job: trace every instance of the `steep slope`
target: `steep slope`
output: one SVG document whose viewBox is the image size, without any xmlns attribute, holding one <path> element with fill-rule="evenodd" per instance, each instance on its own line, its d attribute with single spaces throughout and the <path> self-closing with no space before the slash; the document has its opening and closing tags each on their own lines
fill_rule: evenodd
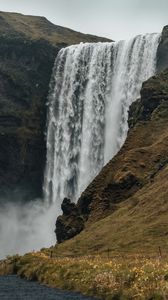
<svg viewBox="0 0 168 300">
<path fill-rule="evenodd" d="M 104 245 L 111 247 L 114 249 L 120 249 L 124 246 L 128 249 L 138 248 L 141 242 L 144 242 L 143 247 L 148 246 L 157 245 L 158 241 L 162 244 L 166 243 L 165 237 L 168 230 L 168 206 L 167 202 L 168 172 L 168 69 L 159 75 L 153 77 L 143 84 L 141 92 L 141 99 L 136 101 L 131 107 L 129 123 L 131 128 L 126 141 L 119 153 L 104 167 L 100 173 L 82 194 L 77 204 L 77 218 L 75 218 L 74 210 L 69 215 L 65 214 L 57 219 L 57 236 L 64 239 L 58 239 L 59 242 L 72 236 L 79 224 L 79 216 L 84 223 L 85 229 L 75 240 L 79 240 L 80 246 L 86 244 L 87 249 L 96 247 L 103 249 Z M 65 230 L 62 237 L 61 234 L 61 229 Z M 69 241 L 70 245 L 75 242 Z"/>
<path fill-rule="evenodd" d="M 167 154 L 166 146 L 163 146 L 165 142 L 161 142 L 164 137 L 166 141 L 166 135 L 167 125 L 165 119 L 167 115 L 167 102 L 168 92 L 167 88 L 168 72 L 166 71 L 161 74 L 148 80 L 143 84 L 141 92 L 141 99 L 137 100 L 130 108 L 129 123 L 130 130 L 125 144 L 115 158 L 106 165 L 95 179 L 82 194 L 76 206 L 71 204 L 69 200 L 65 199 L 62 205 L 63 215 L 58 217 L 56 224 L 56 234 L 58 242 L 71 238 L 77 234 L 90 224 L 111 214 L 118 210 L 118 205 L 133 196 L 146 185 L 151 183 L 158 170 L 161 170 L 167 162 Z M 168 51 L 168 26 L 165 26 L 163 29 L 157 53 L 157 70 L 158 74 L 168 67 L 167 53 Z M 162 128 L 164 124 L 164 131 Z"/>
<path fill-rule="evenodd" d="M 12 200 L 22 198 L 29 200 L 35 197 L 40 197 L 42 193 L 42 188 L 43 176 L 46 154 L 45 138 L 44 134 L 46 121 L 46 104 L 50 78 L 55 58 L 58 52 L 61 48 L 71 44 L 82 42 L 90 42 L 107 41 L 106 39 L 80 33 L 69 29 L 54 25 L 43 17 L 25 16 L 20 14 L 0 12 L 0 41 L 1 45 L 0 50 L 0 146 L 0 199 L 8 198 Z"/>
<path fill-rule="evenodd" d="M 0 12 L 0 35 L 5 36 L 16 38 L 20 36 L 21 37 L 25 37 L 32 40 L 36 40 L 43 39 L 49 42 L 54 45 L 63 44 L 67 45 L 76 44 L 82 42 L 99 42 L 99 41 L 103 42 L 112 41 L 109 39 L 95 36 L 74 31 L 74 30 L 56 25 L 55 25 L 49 21 L 44 17 L 40 17 L 16 13 Z"/>
<path fill-rule="evenodd" d="M 69 240 L 57 245 L 54 249 L 54 253 L 57 255 L 74 255 L 98 253 L 103 253 L 107 257 L 107 250 L 110 249 L 110 255 L 125 253 L 125 254 L 132 253 L 148 255 L 159 255 L 159 247 L 161 247 L 163 254 L 167 254 L 168 246 L 167 242 L 168 228 L 168 168 L 167 166 L 159 172 L 155 177 L 154 181 L 148 184 L 127 200 L 117 205 L 117 209 L 110 215 L 86 227 L 80 234 Z"/>
<path fill-rule="evenodd" d="M 154 177 L 158 170 L 162 169 L 168 162 L 167 137 L 167 118 L 168 116 L 167 111 L 168 105 L 167 82 L 168 75 L 167 71 L 158 76 L 154 77 L 145 83 L 143 85 L 141 92 L 141 100 L 133 104 L 130 113 L 130 126 L 133 127 L 130 131 L 126 143 L 116 157 L 105 166 L 100 174 L 95 179 L 82 195 L 79 201 L 79 205 L 81 208 L 82 213 L 84 205 L 86 210 L 86 203 L 85 199 L 87 199 L 89 215 L 90 220 L 93 216 L 97 218 L 101 217 L 104 211 L 115 208 L 115 204 L 128 198 L 150 181 Z"/>
</svg>

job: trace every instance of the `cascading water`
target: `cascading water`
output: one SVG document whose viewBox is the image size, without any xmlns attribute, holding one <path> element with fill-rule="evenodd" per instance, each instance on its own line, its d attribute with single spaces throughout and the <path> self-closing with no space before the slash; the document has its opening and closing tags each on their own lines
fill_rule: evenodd
<svg viewBox="0 0 168 300">
<path fill-rule="evenodd" d="M 156 34 L 148 34 L 138 36 L 128 41 L 122 41 L 115 43 L 82 44 L 68 47 L 60 51 L 57 57 L 54 68 L 50 86 L 48 120 L 47 143 L 47 158 L 44 187 L 45 198 L 48 203 L 56 201 L 59 206 L 64 197 L 69 197 L 75 201 L 82 191 L 101 169 L 105 163 L 115 155 L 122 145 L 126 138 L 128 127 L 127 122 L 129 105 L 140 96 L 140 91 L 142 83 L 155 73 L 156 55 L 160 35 Z"/>
</svg>

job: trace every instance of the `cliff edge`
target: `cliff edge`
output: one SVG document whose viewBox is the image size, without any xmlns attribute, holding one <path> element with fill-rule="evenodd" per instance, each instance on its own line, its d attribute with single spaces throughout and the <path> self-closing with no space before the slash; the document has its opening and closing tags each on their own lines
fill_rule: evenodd
<svg viewBox="0 0 168 300">
<path fill-rule="evenodd" d="M 46 105 L 50 79 L 55 58 L 59 50 L 63 47 L 82 42 L 88 42 L 109 41 L 108 39 L 84 34 L 59 26 L 53 24 L 43 17 L 27 16 L 16 13 L 12 13 L 0 12 L 0 41 L 1 45 L 0 50 L 0 146 L 0 198 L 13 201 L 21 199 L 28 200 L 43 196 L 42 195 L 43 175 L 46 157 L 45 126 L 46 128 Z"/>
<path fill-rule="evenodd" d="M 129 116 L 129 130 L 127 139 L 124 145 L 119 152 L 102 170 L 81 195 L 76 205 L 76 217 L 73 211 L 66 215 L 65 213 L 57 218 L 56 227 L 56 232 L 58 243 L 62 242 L 74 236 L 83 230 L 90 230 L 93 224 L 109 217 L 113 224 L 113 218 L 116 223 L 115 215 L 120 214 L 120 208 L 126 205 L 133 205 L 141 207 L 142 211 L 136 212 L 142 214 L 143 210 L 139 201 L 143 202 L 145 206 L 151 206 L 151 212 L 159 215 L 158 203 L 164 202 L 168 181 L 162 180 L 163 176 L 167 176 L 168 152 L 167 148 L 168 134 L 167 136 L 168 128 L 168 88 L 167 90 L 168 82 L 167 56 L 168 50 L 168 28 L 166 25 L 163 30 L 157 54 L 157 75 L 143 83 L 141 91 L 141 99 L 139 99 L 131 105 Z M 140 218 L 143 227 L 145 220 Z M 113 232 L 117 234 L 115 226 Z M 133 227 L 137 225 L 134 222 Z M 110 229 L 113 230 L 112 224 Z M 64 206 L 67 203 L 63 202 Z M 161 223 L 157 226 L 162 226 Z"/>
</svg>

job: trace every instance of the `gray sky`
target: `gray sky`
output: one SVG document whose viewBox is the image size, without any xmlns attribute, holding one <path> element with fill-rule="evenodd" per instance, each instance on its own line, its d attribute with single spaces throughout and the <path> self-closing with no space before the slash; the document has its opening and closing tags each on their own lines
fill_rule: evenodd
<svg viewBox="0 0 168 300">
<path fill-rule="evenodd" d="M 115 40 L 127 39 L 140 33 L 161 32 L 163 26 L 168 24 L 168 0 L 0 0 L 0 10 L 7 11 L 20 12 L 25 14 L 42 15 L 46 17 L 55 24 L 71 28 L 78 31 L 108 37 Z"/>
</svg>

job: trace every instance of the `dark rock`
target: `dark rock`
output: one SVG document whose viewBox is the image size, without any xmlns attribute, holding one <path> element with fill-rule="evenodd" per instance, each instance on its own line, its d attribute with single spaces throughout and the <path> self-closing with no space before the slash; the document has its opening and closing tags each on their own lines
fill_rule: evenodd
<svg viewBox="0 0 168 300">
<path fill-rule="evenodd" d="M 119 179 L 112 183 L 107 185 L 107 186 L 104 190 L 102 196 L 102 198 L 104 194 L 107 199 L 107 194 L 109 198 L 109 201 L 111 197 L 111 199 L 112 204 L 113 204 L 121 202 L 119 201 L 124 201 L 124 199 L 126 199 L 136 191 L 140 188 L 138 187 L 142 185 L 141 184 L 139 180 L 134 174 L 130 172 L 126 172 L 126 173 L 122 175 Z"/>
<path fill-rule="evenodd" d="M 0 197 L 4 196 L 8 198 L 18 199 L 18 194 L 26 200 L 42 196 L 42 191 L 43 175 L 46 153 L 46 149 L 44 137 L 44 133 L 46 121 L 46 102 L 49 82 L 54 61 L 59 48 L 53 46 L 44 40 L 32 41 L 25 38 L 21 38 L 12 40 L 8 38 L 0 37 L 1 46 L 0 53 L 0 60 L 1 64 L 0 69 L 0 143 L 1 147 L 0 152 Z"/>
<path fill-rule="evenodd" d="M 61 208 L 63 212 L 63 214 L 68 216 L 68 215 L 72 214 L 76 214 L 77 212 L 77 208 L 74 202 L 73 204 L 70 199 L 66 198 L 65 197 L 62 203 Z"/>
<path fill-rule="evenodd" d="M 168 68 L 168 25 L 164 27 L 162 33 L 161 38 L 158 49 L 157 54 L 157 69 L 158 73 Z"/>
<path fill-rule="evenodd" d="M 140 99 L 136 101 L 130 106 L 128 123 L 130 128 L 134 127 L 135 124 L 139 121 L 145 121 L 149 120 L 152 116 L 153 111 L 155 111 L 157 107 L 164 103 L 168 103 L 168 96 L 167 89 L 168 79 L 167 81 L 168 75 L 168 69 L 164 71 L 159 75 L 151 77 L 150 79 L 143 83 L 141 91 L 141 99 Z"/>
<path fill-rule="evenodd" d="M 8 198 L 13 201 L 21 199 L 28 200 L 43 196 L 42 195 L 43 176 L 46 158 L 46 142 L 45 140 L 47 100 L 50 79 L 55 58 L 59 50 L 68 45 L 83 42 L 88 42 L 109 41 L 106 39 L 97 37 L 76 32 L 70 29 L 54 25 L 45 18 L 32 16 L 25 16 L 20 14 L 0 12 L 0 116 L 0 199 L 4 198 Z"/>
<path fill-rule="evenodd" d="M 63 202 L 61 207 L 63 211 L 63 215 L 58 217 L 56 223 L 56 228 L 55 232 L 56 234 L 57 242 L 60 243 L 73 237 L 80 233 L 84 228 L 84 220 L 80 213 L 80 212 L 76 204 L 71 202 L 70 199 L 64 198 Z"/>
</svg>

